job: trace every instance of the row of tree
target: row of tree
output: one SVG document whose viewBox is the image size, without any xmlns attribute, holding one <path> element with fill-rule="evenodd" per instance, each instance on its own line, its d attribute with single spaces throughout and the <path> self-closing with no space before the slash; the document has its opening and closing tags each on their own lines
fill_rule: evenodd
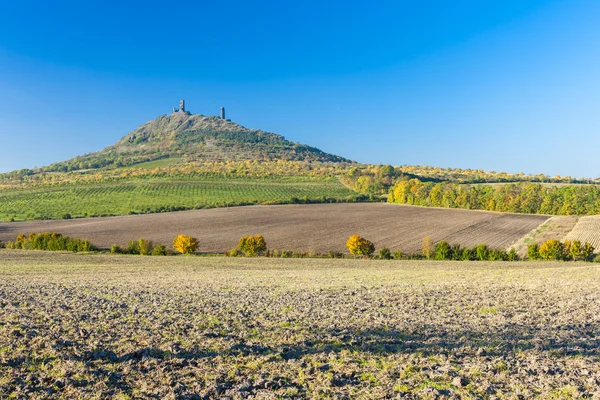
<svg viewBox="0 0 600 400">
<path fill-rule="evenodd" d="M 549 186 L 536 183 L 518 183 L 499 185 L 468 185 L 453 183 L 442 183 L 424 182 L 418 179 L 411 179 L 398 182 L 389 190 L 388 201 L 393 203 L 426 206 L 453 208 L 475 209 L 519 213 L 566 215 L 583 215 L 600 213 L 600 185 L 590 185 Z"/>
</svg>

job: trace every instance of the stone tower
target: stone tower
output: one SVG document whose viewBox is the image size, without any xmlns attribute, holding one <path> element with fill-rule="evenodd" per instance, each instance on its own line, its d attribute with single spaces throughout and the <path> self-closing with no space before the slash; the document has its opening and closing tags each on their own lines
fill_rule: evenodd
<svg viewBox="0 0 600 400">
<path fill-rule="evenodd" d="M 225 120 L 225 107 L 221 107 L 220 112 L 220 118 L 224 120 Z"/>
<path fill-rule="evenodd" d="M 179 111 L 181 112 L 185 112 L 185 102 L 184 100 L 180 100 L 179 105 Z"/>
</svg>

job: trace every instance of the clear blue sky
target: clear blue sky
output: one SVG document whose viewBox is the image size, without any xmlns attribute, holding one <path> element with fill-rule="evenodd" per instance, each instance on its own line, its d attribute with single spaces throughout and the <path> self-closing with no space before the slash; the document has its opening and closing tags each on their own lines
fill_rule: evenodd
<svg viewBox="0 0 600 400">
<path fill-rule="evenodd" d="M 463 1 L 205 1 L 199 2 L 153 1 L 31 1 L 0 2 L 0 171 L 45 165 L 108 146 L 141 124 L 167 112 L 183 97 L 192 113 L 217 114 L 220 106 L 226 106 L 229 118 L 245 126 L 279 133 L 291 140 L 304 143 L 362 162 L 473 168 L 501 171 L 600 177 L 600 23 L 600 2 L 575 0 Z"/>
</svg>

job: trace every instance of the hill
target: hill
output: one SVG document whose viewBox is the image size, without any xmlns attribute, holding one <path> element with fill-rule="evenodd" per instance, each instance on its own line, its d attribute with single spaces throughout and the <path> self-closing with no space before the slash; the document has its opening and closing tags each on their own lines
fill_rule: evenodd
<svg viewBox="0 0 600 400">
<path fill-rule="evenodd" d="M 161 165 L 198 161 L 274 160 L 304 161 L 317 162 L 349 162 L 345 158 L 326 153 L 314 147 L 289 141 L 279 134 L 245 128 L 237 123 L 214 116 L 176 112 L 169 115 L 163 115 L 140 126 L 125 136 L 115 144 L 97 152 L 80 156 L 42 168 L 41 172 L 63 172 L 88 169 L 129 167 L 145 162 L 168 159 L 172 161 Z"/>
</svg>

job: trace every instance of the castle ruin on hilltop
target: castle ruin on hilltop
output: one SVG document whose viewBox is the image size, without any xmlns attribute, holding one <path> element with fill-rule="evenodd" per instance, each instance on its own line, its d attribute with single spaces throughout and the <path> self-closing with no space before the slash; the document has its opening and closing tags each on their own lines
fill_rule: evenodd
<svg viewBox="0 0 600 400">
<path fill-rule="evenodd" d="M 182 114 L 187 115 L 191 115 L 191 112 L 185 110 L 185 100 L 180 100 L 179 105 L 179 109 L 173 106 L 172 113 L 174 115 Z M 225 120 L 225 107 L 221 107 L 220 112 L 220 117 L 218 118 Z M 231 121 L 229 120 L 228 120 L 226 121 Z"/>
</svg>

